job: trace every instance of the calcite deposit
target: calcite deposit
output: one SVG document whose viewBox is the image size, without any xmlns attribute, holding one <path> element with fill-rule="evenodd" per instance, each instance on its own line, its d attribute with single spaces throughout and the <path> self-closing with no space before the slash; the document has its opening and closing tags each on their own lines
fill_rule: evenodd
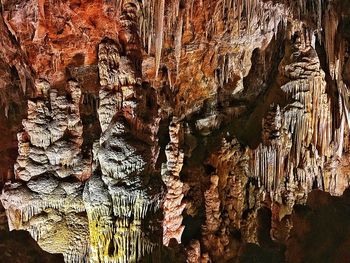
<svg viewBox="0 0 350 263">
<path fill-rule="evenodd" d="M 13 262 L 25 262 L 32 259 L 26 252 L 14 253 L 19 244 L 16 231 L 27 231 L 33 239 L 25 242 L 36 251 L 37 262 L 55 260 L 69 262 L 219 262 L 289 262 L 349 262 L 348 235 L 350 168 L 350 113 L 349 87 L 350 83 L 350 2 L 342 0 L 112 0 L 30 0 L 26 1 L 4 0 L 0 4 L 0 170 L 0 259 L 10 257 Z M 62 255 L 49 257 L 48 253 Z"/>
<path fill-rule="evenodd" d="M 180 178 L 180 174 L 183 164 L 184 154 L 179 147 L 179 135 L 180 125 L 175 118 L 169 126 L 170 143 L 166 146 L 165 153 L 168 161 L 162 165 L 162 179 L 165 184 L 167 190 L 165 196 L 163 206 L 164 219 L 163 226 L 163 244 L 168 246 L 171 239 L 175 239 L 179 243 L 181 243 L 181 237 L 185 227 L 182 224 L 182 213 L 186 205 L 182 201 L 184 195 L 183 192 L 183 184 Z"/>
<path fill-rule="evenodd" d="M 36 82 L 36 90 L 39 96 L 32 100 L 28 100 L 28 117 L 23 122 L 24 131 L 18 134 L 18 156 L 14 166 L 16 183 L 5 183 L 2 202 L 7 215 L 10 229 L 23 229 L 28 230 L 41 247 L 52 253 L 63 253 L 67 261 L 81 261 L 87 256 L 88 242 L 88 223 L 82 198 L 83 180 L 89 177 L 91 172 L 91 156 L 84 158 L 81 151 L 83 126 L 80 119 L 79 108 L 81 91 L 75 82 L 69 81 L 67 85 L 67 92 L 70 96 L 69 101 L 66 96 L 59 96 L 57 90 L 51 89 L 49 84 L 45 82 Z"/>
</svg>

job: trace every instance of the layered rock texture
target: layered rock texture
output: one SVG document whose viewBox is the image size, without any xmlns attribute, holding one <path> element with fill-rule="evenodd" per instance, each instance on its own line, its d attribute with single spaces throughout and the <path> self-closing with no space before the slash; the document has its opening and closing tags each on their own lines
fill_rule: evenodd
<svg viewBox="0 0 350 263">
<path fill-rule="evenodd" d="M 3 0 L 0 5 L 0 135 L 0 186 L 2 190 L 0 212 L 0 262 L 3 254 L 14 262 L 116 262 L 289 262 L 349 262 L 349 217 L 350 201 L 347 189 L 350 183 L 350 103 L 349 96 L 350 74 L 350 2 L 339 0 L 183 0 L 68 0 L 62 1 L 40 0 L 17 1 Z M 38 260 L 27 252 L 15 253 L 20 245 L 16 230 L 27 231 L 36 242 L 26 237 Z"/>
</svg>

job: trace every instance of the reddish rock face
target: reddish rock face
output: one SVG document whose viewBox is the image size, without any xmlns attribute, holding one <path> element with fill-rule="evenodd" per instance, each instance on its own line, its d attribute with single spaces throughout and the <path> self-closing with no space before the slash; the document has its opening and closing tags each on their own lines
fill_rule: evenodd
<svg viewBox="0 0 350 263">
<path fill-rule="evenodd" d="M 335 215 L 335 221 L 347 218 L 349 176 L 349 86 L 350 82 L 349 41 L 350 5 L 344 1 L 193 0 L 189 1 L 170 0 L 67 0 L 63 1 L 41 0 L 16 1 L 4 0 L 1 4 L 0 29 L 0 180 L 1 194 L 0 227 L 27 230 L 42 248 L 51 253 L 61 253 L 66 262 L 140 262 L 144 261 L 199 262 L 251 262 L 256 255 L 263 262 L 332 262 L 347 262 L 348 230 L 342 231 L 326 216 L 319 222 L 319 214 L 325 215 L 334 208 L 343 211 Z M 12 236 L 7 233 L 0 246 L 18 247 Z M 316 232 L 330 224 L 333 230 L 320 239 Z M 316 245 L 322 249 L 313 255 Z"/>
<path fill-rule="evenodd" d="M 28 62 L 34 69 L 37 77 L 44 78 L 50 82 L 57 84 L 64 81 L 67 78 L 66 73 L 67 67 L 89 66 L 87 65 L 97 64 L 97 46 L 104 37 L 115 38 L 120 30 L 119 21 L 113 18 L 118 17 L 117 5 L 102 1 L 60 1 L 56 2 L 41 0 L 35 0 L 22 2 L 6 1 L 3 4 L 3 16 L 7 23 L 8 28 L 22 48 L 28 58 Z"/>
</svg>

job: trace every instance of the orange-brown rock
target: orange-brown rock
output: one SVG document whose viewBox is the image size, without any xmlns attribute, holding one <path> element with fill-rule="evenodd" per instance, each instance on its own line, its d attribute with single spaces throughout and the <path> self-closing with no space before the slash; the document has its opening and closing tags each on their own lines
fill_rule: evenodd
<svg viewBox="0 0 350 263">
<path fill-rule="evenodd" d="M 349 35 L 350 7 L 346 0 L 303 0 L 297 1 L 275 0 L 68 0 L 2 0 L 0 6 L 0 154 L 0 186 L 1 190 L 0 229 L 26 229 L 43 249 L 52 253 L 62 253 L 66 262 L 222 262 L 254 262 L 256 257 L 262 262 L 347 262 L 348 231 L 341 218 L 347 218 L 349 175 L 350 98 Z M 334 224 L 329 216 L 334 211 Z"/>
</svg>

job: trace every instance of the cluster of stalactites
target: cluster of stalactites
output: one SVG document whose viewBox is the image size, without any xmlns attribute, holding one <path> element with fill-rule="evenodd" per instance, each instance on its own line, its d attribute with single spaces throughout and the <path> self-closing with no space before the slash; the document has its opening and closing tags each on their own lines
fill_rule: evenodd
<svg viewBox="0 0 350 263">
<path fill-rule="evenodd" d="M 293 145 L 295 154 L 294 157 L 297 165 L 299 164 L 302 147 L 311 144 L 317 149 L 319 155 L 325 156 L 329 156 L 333 153 L 329 152 L 332 136 L 332 117 L 330 111 L 330 102 L 325 91 L 325 82 L 323 76 L 316 76 L 307 80 L 293 81 L 282 87 L 287 96 L 290 96 L 294 102 L 289 110 L 284 112 L 284 118 L 282 128 L 289 131 L 292 135 Z"/>
<path fill-rule="evenodd" d="M 342 1 L 318 0 L 313 0 L 311 1 L 295 1 L 295 4 L 299 13 L 299 17 L 303 16 L 307 19 L 313 19 L 317 26 L 316 31 L 319 41 L 323 44 L 326 53 L 329 72 L 332 79 L 335 80 L 342 100 L 348 100 L 348 94 L 344 91 L 347 89 L 345 84 L 342 79 L 343 68 L 345 64 L 346 51 L 347 45 L 346 41 L 342 39 L 343 29 L 340 25 L 343 21 L 344 17 L 342 14 L 337 13 Z M 344 110 L 348 111 L 349 108 L 349 104 L 343 104 Z"/>
<path fill-rule="evenodd" d="M 67 227 L 72 229 L 75 235 L 70 237 L 65 242 L 69 243 L 73 242 L 78 237 L 77 242 L 72 246 L 61 248 L 57 251 L 53 250 L 50 251 L 63 253 L 66 262 L 84 262 L 88 252 L 86 230 L 84 226 L 85 222 L 80 225 L 71 223 L 75 220 L 71 215 L 85 212 L 85 207 L 81 197 L 81 193 L 79 189 L 80 184 L 73 185 L 53 183 L 51 179 L 51 183 L 47 183 L 41 186 L 35 183 L 44 184 L 39 181 L 31 183 L 31 180 L 27 186 L 16 184 L 9 184 L 5 185 L 4 191 L 1 197 L 1 200 L 6 210 L 10 230 L 15 229 L 23 229 L 28 231 L 31 235 L 40 245 L 45 244 L 43 249 L 49 249 L 46 245 L 47 239 L 54 238 L 56 241 L 57 235 L 50 234 L 57 221 L 57 226 L 67 221 Z M 30 192 L 35 190 L 40 192 Z M 74 231 L 75 227 L 78 231 Z"/>
<path fill-rule="evenodd" d="M 125 191 L 122 191 L 119 196 L 116 194 L 112 195 L 112 205 L 114 212 L 107 208 L 102 206 L 93 206 L 87 209 L 89 221 L 91 254 L 90 258 L 96 262 L 116 262 L 120 263 L 131 262 L 138 262 L 142 256 L 152 251 L 155 245 L 146 238 L 141 228 L 142 221 L 150 209 L 157 210 L 159 205 L 157 202 L 153 203 L 141 196 L 135 197 L 128 193 L 125 196 Z"/>
<path fill-rule="evenodd" d="M 300 36 L 295 39 L 291 58 L 296 59 L 280 67 L 283 75 L 290 80 L 280 88 L 285 94 L 288 104 L 282 109 L 279 105 L 268 114 L 263 123 L 263 137 L 264 143 L 254 150 L 252 159 L 255 177 L 259 179 L 259 183 L 270 193 L 272 198 L 281 195 L 280 191 L 289 191 L 284 184 L 300 187 L 306 196 L 316 184 L 320 188 L 324 187 L 322 182 L 323 174 L 319 171 L 325 169 L 325 162 L 337 158 L 341 154 L 344 129 L 343 125 L 333 133 L 333 120 L 331 104 L 326 92 L 326 86 L 324 74 L 320 67 L 319 61 L 307 38 L 300 42 Z"/>
<path fill-rule="evenodd" d="M 67 192 L 62 193 L 60 192 L 48 194 L 43 194 L 35 193 L 31 192 L 28 188 L 19 184 L 13 184 L 7 183 L 3 191 L 1 198 L 2 203 L 8 211 L 15 209 L 18 216 L 16 219 L 9 216 L 9 224 L 10 230 L 21 228 L 22 225 L 30 221 L 32 218 L 46 210 L 51 208 L 60 211 L 66 211 L 73 210 L 79 213 L 86 211 L 83 203 L 81 197 L 75 195 L 64 198 L 64 195 L 67 195 Z M 38 241 L 38 236 L 34 237 Z"/>
<path fill-rule="evenodd" d="M 176 63 L 177 73 L 181 59 L 181 55 L 183 50 L 182 43 L 183 35 L 189 30 L 196 30 L 193 26 L 192 20 L 196 13 L 205 6 L 209 6 L 212 11 L 210 15 L 204 20 L 205 28 L 204 32 L 195 32 L 198 33 L 204 33 L 206 41 L 210 40 L 214 36 L 219 33 L 225 37 L 225 41 L 231 42 L 254 39 L 253 35 L 257 33 L 269 34 L 272 28 L 273 33 L 277 34 L 280 23 L 286 27 L 288 20 L 309 18 L 314 20 L 316 26 L 310 34 L 313 44 L 315 41 L 315 35 L 318 35 L 319 41 L 324 42 L 330 72 L 333 79 L 341 79 L 342 67 L 344 64 L 345 42 L 337 40 L 337 33 L 341 18 L 337 15 L 334 7 L 331 1 L 324 1 L 318 0 L 308 1 L 296 1 L 292 3 L 275 3 L 256 0 L 238 0 L 210 1 L 206 4 L 204 0 L 196 1 L 194 0 L 182 2 L 178 0 L 169 2 L 162 0 L 143 0 L 141 6 L 141 14 L 139 24 L 141 41 L 149 54 L 154 52 L 155 60 L 155 69 L 157 77 L 161 62 L 164 42 L 168 35 L 172 37 L 174 49 L 174 55 Z M 221 86 L 223 81 L 228 81 L 222 73 Z M 227 70 L 228 74 L 233 71 Z"/>
<path fill-rule="evenodd" d="M 143 0 L 142 5 L 142 15 L 140 21 L 140 35 L 143 44 L 148 53 L 154 52 L 155 60 L 155 71 L 157 77 L 160 66 L 165 38 L 169 35 L 173 37 L 174 54 L 177 72 L 178 72 L 182 50 L 182 43 L 183 35 L 186 31 L 191 30 L 193 19 L 198 11 L 204 8 L 204 6 L 210 6 L 210 10 L 213 10 L 211 15 L 206 18 L 205 22 L 204 31 L 200 32 L 203 36 L 205 41 L 209 41 L 217 33 L 228 35 L 228 41 L 233 41 L 262 30 L 265 33 L 272 28 L 275 34 L 277 34 L 279 22 L 282 21 L 286 24 L 288 9 L 279 4 L 265 3 L 258 0 L 243 0 L 237 1 L 231 0 L 207 2 L 194 0 L 182 2 L 179 0 L 168 2 L 164 0 Z M 243 29 L 245 34 L 240 35 Z"/>
<path fill-rule="evenodd" d="M 147 213 L 151 211 L 154 212 L 158 210 L 159 206 L 159 202 L 157 199 L 151 200 L 147 194 L 140 190 L 136 190 L 132 192 L 129 192 L 121 189 L 119 190 L 114 190 L 115 193 L 112 195 L 113 211 L 114 216 L 124 218 L 132 218 L 136 221 L 140 221 L 144 219 Z"/>
<path fill-rule="evenodd" d="M 312 190 L 312 184 L 308 183 L 307 186 L 305 184 L 309 179 L 313 180 L 313 174 L 309 173 L 310 178 L 299 177 L 299 169 L 295 174 L 294 170 L 298 165 L 316 167 L 324 162 L 320 162 L 320 157 L 317 151 L 314 147 L 310 151 L 306 149 L 305 141 L 297 142 L 293 141 L 299 136 L 294 136 L 290 133 L 287 133 L 287 135 L 283 140 L 283 145 L 281 138 L 276 139 L 281 141 L 270 145 L 261 145 L 255 150 L 253 155 L 254 171 L 255 178 L 258 178 L 259 185 L 263 186 L 272 196 L 276 193 L 287 180 L 286 178 L 290 178 L 292 182 L 301 183 L 304 185 L 305 194 Z M 303 125 L 300 125 L 301 130 L 295 129 L 295 132 L 302 136 L 302 131 Z M 295 124 L 296 125 L 301 124 L 308 121 L 304 118 Z M 286 167 L 286 160 L 289 161 Z"/>
</svg>

